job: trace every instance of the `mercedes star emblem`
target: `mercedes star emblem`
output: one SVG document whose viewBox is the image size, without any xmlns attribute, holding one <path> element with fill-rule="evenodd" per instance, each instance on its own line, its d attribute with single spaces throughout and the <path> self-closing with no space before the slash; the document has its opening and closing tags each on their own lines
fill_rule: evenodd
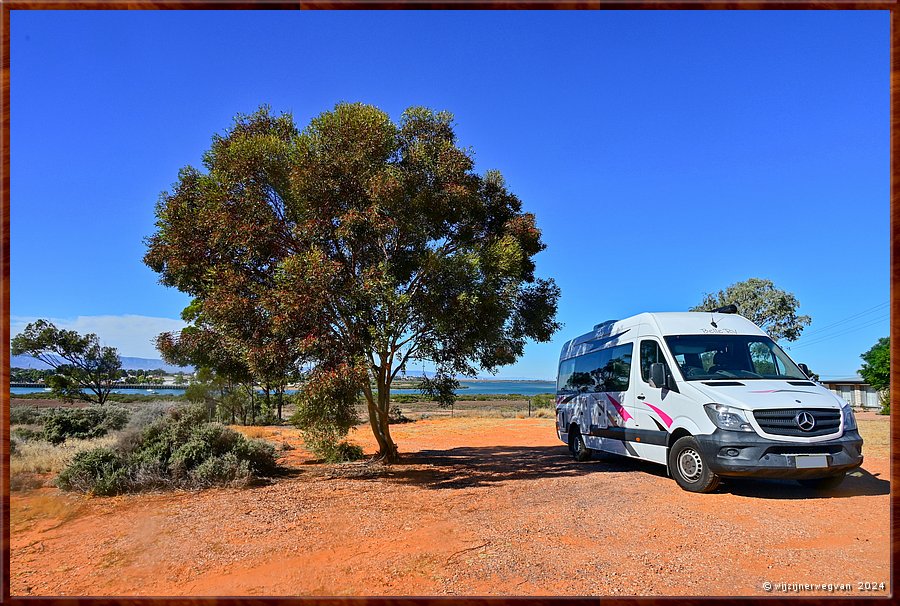
<svg viewBox="0 0 900 606">
<path fill-rule="evenodd" d="M 815 420 L 812 414 L 808 412 L 804 411 L 795 416 L 795 421 L 801 430 L 806 431 L 811 431 L 815 426 Z"/>
</svg>

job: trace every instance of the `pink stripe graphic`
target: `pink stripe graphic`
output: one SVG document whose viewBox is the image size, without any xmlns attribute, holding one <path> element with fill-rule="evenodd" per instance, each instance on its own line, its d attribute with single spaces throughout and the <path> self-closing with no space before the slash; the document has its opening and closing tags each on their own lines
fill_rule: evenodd
<svg viewBox="0 0 900 606">
<path fill-rule="evenodd" d="M 633 418 L 622 406 L 617 400 L 610 395 L 606 394 L 620 416 L 622 417 L 623 421 Z"/>
<path fill-rule="evenodd" d="M 666 425 L 668 427 L 670 427 L 673 421 L 667 414 L 658 408 L 652 405 L 653 404 L 646 403 L 646 405 L 656 412 Z"/>
</svg>

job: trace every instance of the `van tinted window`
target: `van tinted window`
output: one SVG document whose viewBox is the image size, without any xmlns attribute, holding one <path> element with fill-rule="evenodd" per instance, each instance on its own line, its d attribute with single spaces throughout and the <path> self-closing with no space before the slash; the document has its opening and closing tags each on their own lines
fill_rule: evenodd
<svg viewBox="0 0 900 606">
<path fill-rule="evenodd" d="M 582 392 L 624 391 L 628 389 L 633 345 L 627 344 L 592 352 L 563 362 L 560 367 L 558 383 L 558 392 Z M 574 362 L 574 367 L 567 366 Z"/>
<path fill-rule="evenodd" d="M 573 387 L 571 385 L 571 376 L 574 370 L 575 364 L 575 359 L 570 359 L 562 362 L 559 368 L 557 390 L 558 393 L 569 393 L 573 391 Z"/>
</svg>

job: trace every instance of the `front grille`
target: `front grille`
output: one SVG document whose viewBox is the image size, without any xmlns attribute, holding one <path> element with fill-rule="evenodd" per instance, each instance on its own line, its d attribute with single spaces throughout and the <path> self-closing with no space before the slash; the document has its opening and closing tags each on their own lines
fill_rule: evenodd
<svg viewBox="0 0 900 606">
<path fill-rule="evenodd" d="M 756 420 L 762 430 L 767 433 L 777 435 L 805 437 L 826 435 L 835 433 L 839 430 L 841 422 L 841 411 L 834 409 L 797 409 L 758 410 L 753 413 Z M 815 425 L 811 431 L 804 431 L 798 425 L 795 419 L 802 412 L 809 412 L 815 420 Z"/>
</svg>

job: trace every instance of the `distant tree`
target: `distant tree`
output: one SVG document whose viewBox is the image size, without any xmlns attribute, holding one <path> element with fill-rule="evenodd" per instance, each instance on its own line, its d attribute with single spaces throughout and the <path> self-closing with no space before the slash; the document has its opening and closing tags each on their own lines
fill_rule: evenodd
<svg viewBox="0 0 900 606">
<path fill-rule="evenodd" d="M 191 365 L 197 368 L 194 379 L 185 393 L 189 400 L 206 404 L 209 408 L 231 416 L 234 423 L 239 415 L 243 424 L 248 422 L 255 423 L 258 411 L 254 377 L 240 347 L 207 323 L 196 301 L 182 311 L 182 319 L 192 323 L 177 333 L 168 332 L 160 334 L 156 340 L 156 346 L 165 362 L 176 365 Z"/>
<path fill-rule="evenodd" d="M 554 320 L 559 292 L 553 281 L 535 278 L 533 256 L 545 248 L 533 215 L 522 211 L 521 201 L 507 189 L 499 172 L 476 174 L 470 151 L 458 146 L 450 114 L 416 107 L 405 111 L 397 125 L 378 108 L 361 104 L 341 104 L 317 117 L 300 133 L 290 115 L 272 116 L 266 107 L 249 116 L 239 116 L 227 134 L 215 137 L 203 160 L 207 172 L 183 168 L 173 192 L 162 195 L 156 210 L 157 230 L 148 240 L 145 262 L 161 275 L 161 282 L 196 297 L 208 322 L 248 351 L 258 344 L 272 344 L 277 364 L 256 364 L 279 372 L 309 360 L 329 368 L 362 362 L 369 379 L 359 386 L 366 398 L 369 420 L 383 461 L 394 462 L 399 457 L 389 429 L 390 384 L 411 360 L 430 360 L 438 370 L 429 387 L 445 398 L 455 375 L 475 375 L 479 367 L 490 372 L 519 358 L 527 339 L 546 342 L 560 325 Z"/>
<path fill-rule="evenodd" d="M 784 339 L 788 341 L 794 341 L 798 339 L 804 327 L 810 324 L 811 318 L 807 315 L 796 315 L 799 302 L 793 294 L 775 287 L 772 281 L 767 279 L 752 278 L 733 284 L 726 289 L 715 294 L 705 294 L 703 301 L 698 305 L 690 309 L 690 311 L 707 311 L 730 304 L 735 304 L 740 314 L 752 321 L 766 331 L 773 340 Z"/>
<path fill-rule="evenodd" d="M 879 391 L 888 389 L 890 385 L 890 337 L 882 337 L 869 350 L 860 356 L 864 362 L 858 373 L 863 377 L 863 379 L 875 389 Z"/>
<path fill-rule="evenodd" d="M 96 334 L 81 335 L 74 331 L 60 329 L 47 320 L 38 320 L 27 325 L 23 331 L 11 340 L 11 355 L 29 355 L 52 367 L 55 372 L 45 380 L 54 395 L 68 401 L 81 400 L 105 405 L 116 378 L 120 376 L 121 362 L 116 349 L 102 346 Z"/>
</svg>

